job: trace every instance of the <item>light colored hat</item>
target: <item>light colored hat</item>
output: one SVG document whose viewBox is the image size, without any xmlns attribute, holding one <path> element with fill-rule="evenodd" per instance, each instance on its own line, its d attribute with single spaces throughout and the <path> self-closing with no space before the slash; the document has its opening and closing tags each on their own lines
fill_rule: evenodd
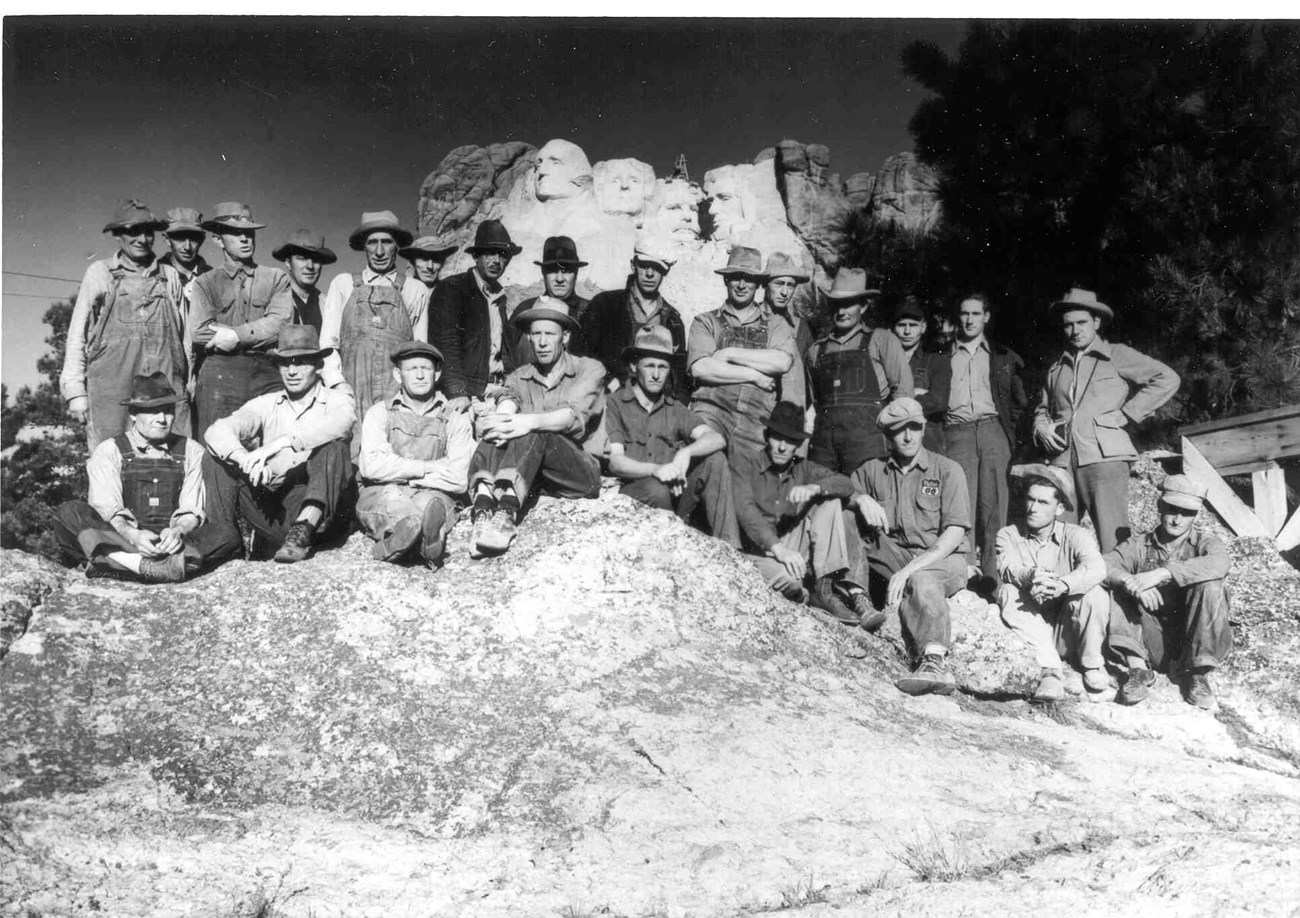
<svg viewBox="0 0 1300 918">
<path fill-rule="evenodd" d="M 360 225 L 349 235 L 349 247 L 356 251 L 363 251 L 367 237 L 372 233 L 378 231 L 385 231 L 393 235 L 399 246 L 409 245 L 413 239 L 413 234 L 401 226 L 395 214 L 389 210 L 378 212 L 363 212 Z"/>
<path fill-rule="evenodd" d="M 659 266 L 666 274 L 676 262 L 668 241 L 658 236 L 644 234 L 637 239 L 634 251 L 633 258 L 638 261 Z"/>
<path fill-rule="evenodd" d="M 715 273 L 725 276 L 734 275 L 744 275 L 764 281 L 768 278 L 762 270 L 762 255 L 758 249 L 740 246 L 736 246 L 730 249 L 727 265 L 720 269 L 716 269 Z"/>
<path fill-rule="evenodd" d="M 142 203 L 135 199 L 128 199 L 120 202 L 115 210 L 112 220 L 104 226 L 103 232 L 111 232 L 139 227 L 160 230 L 165 229 L 166 221 L 157 217 Z"/>
<path fill-rule="evenodd" d="M 860 268 L 840 268 L 834 277 L 831 290 L 827 292 L 827 297 L 837 305 L 841 302 L 864 299 L 870 296 L 879 295 L 881 290 L 867 287 L 867 274 L 865 270 Z"/>
<path fill-rule="evenodd" d="M 216 205 L 213 216 L 200 224 L 202 228 L 211 232 L 220 233 L 221 228 L 227 228 L 255 230 L 265 228 L 266 224 L 253 222 L 251 209 L 246 205 L 239 202 L 223 202 Z"/>
<path fill-rule="evenodd" d="M 458 244 L 452 243 L 442 237 L 435 235 L 424 235 L 416 238 L 411 244 L 399 249 L 399 256 L 411 260 L 418 256 L 445 260 L 459 248 Z"/>
<path fill-rule="evenodd" d="M 202 225 L 202 215 L 198 210 L 191 208 L 175 208 L 167 211 L 166 216 L 167 225 L 164 233 L 168 235 L 185 232 L 201 234 L 204 232 Z"/>
<path fill-rule="evenodd" d="M 1074 487 L 1071 475 L 1065 469 L 1040 463 L 1013 465 L 1010 471 L 1010 476 L 1025 479 L 1027 486 L 1030 479 L 1037 479 L 1053 485 L 1057 489 L 1061 496 L 1063 504 L 1067 510 L 1073 510 L 1075 506 Z"/>
<path fill-rule="evenodd" d="M 1049 313 L 1053 315 L 1073 309 L 1082 309 L 1090 311 L 1108 320 L 1113 319 L 1114 315 L 1113 310 L 1107 305 L 1099 301 L 1095 292 L 1078 288 L 1072 288 L 1059 300 L 1052 303 L 1049 308 Z"/>
<path fill-rule="evenodd" d="M 909 397 L 902 397 L 890 402 L 880 413 L 876 422 L 878 428 L 885 432 L 909 423 L 915 422 L 924 425 L 925 421 L 924 412 L 919 402 Z"/>
<path fill-rule="evenodd" d="M 292 252 L 298 251 L 323 264 L 331 264 L 337 261 L 337 257 L 333 251 L 326 247 L 323 235 L 315 234 L 311 229 L 301 228 L 291 233 L 280 246 L 273 250 L 272 254 L 275 260 L 285 261 Z"/>
<path fill-rule="evenodd" d="M 1173 506 L 1189 510 L 1201 510 L 1208 493 L 1208 487 L 1183 474 L 1166 476 L 1161 486 L 1160 500 Z"/>
<path fill-rule="evenodd" d="M 677 355 L 677 351 L 672 340 L 671 332 L 666 328 L 660 325 L 655 325 L 638 331 L 634 344 L 623 349 L 620 356 L 625 363 L 631 363 L 643 356 L 655 356 L 669 359 Z"/>
<path fill-rule="evenodd" d="M 793 257 L 783 252 L 772 253 L 769 258 L 764 272 L 769 280 L 780 277 L 790 277 L 801 283 L 809 281 L 811 277 L 804 269 L 801 263 Z"/>
<path fill-rule="evenodd" d="M 540 295 L 528 309 L 515 313 L 511 319 L 512 323 L 525 330 L 532 321 L 542 319 L 554 321 L 571 331 L 580 331 L 580 324 L 571 317 L 568 304 L 562 300 L 548 295 Z"/>
</svg>

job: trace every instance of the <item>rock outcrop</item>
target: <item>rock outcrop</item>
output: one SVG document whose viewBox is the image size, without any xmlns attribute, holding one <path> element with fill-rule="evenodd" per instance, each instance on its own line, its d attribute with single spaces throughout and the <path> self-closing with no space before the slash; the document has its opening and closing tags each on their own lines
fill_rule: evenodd
<svg viewBox="0 0 1300 918">
<path fill-rule="evenodd" d="M 881 220 L 895 223 L 912 232 L 929 233 L 941 218 L 939 199 L 939 177 L 933 169 L 920 162 L 913 153 L 902 153 L 888 158 L 875 180 L 872 196 L 872 206 Z"/>
</svg>

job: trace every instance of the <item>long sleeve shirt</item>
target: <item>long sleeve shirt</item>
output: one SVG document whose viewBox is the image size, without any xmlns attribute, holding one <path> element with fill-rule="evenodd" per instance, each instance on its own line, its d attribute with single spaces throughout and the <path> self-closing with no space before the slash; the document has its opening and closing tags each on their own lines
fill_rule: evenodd
<svg viewBox="0 0 1300 918">
<path fill-rule="evenodd" d="M 232 328 L 238 338 L 237 352 L 267 351 L 277 343 L 280 327 L 292 321 L 293 305 L 289 276 L 282 270 L 265 265 L 224 264 L 194 279 L 188 287 L 191 319 L 193 329 L 192 340 L 196 350 L 202 350 L 214 337 L 216 324 Z"/>
<path fill-rule="evenodd" d="M 269 464 L 274 473 L 273 486 L 291 469 L 306 462 L 312 451 L 332 441 L 346 437 L 353 427 L 355 416 L 354 398 L 346 388 L 332 388 L 319 384 L 295 401 L 284 390 L 253 398 L 230 416 L 215 421 L 207 430 L 204 438 L 212 455 L 226 461 L 247 442 L 257 439 L 264 445 L 285 435 L 290 439 L 290 447 L 273 457 Z"/>
<path fill-rule="evenodd" d="M 901 466 L 893 456 L 887 456 L 868 460 L 853 473 L 852 482 L 856 493 L 865 494 L 881 505 L 889 524 L 886 533 L 901 546 L 913 551 L 923 551 L 932 548 L 946 528 L 956 526 L 968 531 L 957 551 L 965 552 L 971 526 L 970 507 L 965 473 L 959 464 L 921 448 L 908 466 Z"/>
<path fill-rule="evenodd" d="M 946 419 L 947 423 L 965 423 L 998 416 L 991 385 L 991 358 L 990 349 L 984 336 L 980 335 L 977 339 L 968 342 L 959 340 L 954 342 L 951 358 L 951 375 L 949 401 Z"/>
<path fill-rule="evenodd" d="M 113 286 L 113 270 L 150 276 L 161 272 L 166 279 L 168 301 L 175 310 L 179 327 L 186 329 L 184 284 L 175 269 L 157 260 L 142 268 L 118 252 L 109 258 L 94 262 L 88 267 L 80 286 L 67 333 L 64 364 L 60 378 L 60 390 L 65 401 L 87 396 L 86 374 L 87 362 L 87 339 L 98 310 L 106 303 Z"/>
<path fill-rule="evenodd" d="M 722 307 L 696 316 L 690 328 L 687 339 L 687 363 L 691 368 L 702 358 L 711 356 L 724 346 L 724 341 L 731 330 L 751 332 L 756 328 L 765 330 L 763 349 L 780 350 L 791 356 L 791 366 L 779 379 L 781 399 L 801 406 L 805 404 L 806 392 L 802 356 L 798 351 L 796 331 L 787 321 L 761 304 L 749 321 L 742 321 L 734 308 L 728 303 Z M 697 396 L 708 401 L 706 394 L 710 386 L 716 388 L 720 384 L 702 384 Z"/>
<path fill-rule="evenodd" d="M 355 287 L 352 273 L 343 273 L 334 277 L 321 303 L 321 318 L 320 341 L 321 347 L 331 347 L 335 349 L 326 359 L 322 376 L 327 385 L 335 385 L 344 380 L 338 351 L 343 313 Z M 360 272 L 364 285 L 398 287 L 398 278 L 404 278 L 400 288 L 400 296 L 412 325 L 414 341 L 428 341 L 428 306 L 430 291 L 423 283 L 396 270 L 381 274 L 366 267 Z"/>
<path fill-rule="evenodd" d="M 1023 525 L 1009 525 L 1001 529 L 996 536 L 996 560 L 999 576 L 1006 583 L 1026 588 L 1032 585 L 1032 578 L 1035 568 L 1057 575 L 1067 588 L 1068 595 L 1081 595 L 1101 583 L 1105 576 L 1106 567 L 1095 539 L 1087 530 L 1079 526 L 1057 521 L 1042 539 L 1033 537 Z"/>
<path fill-rule="evenodd" d="M 1128 576 L 1162 568 L 1168 570 L 1175 585 L 1181 588 L 1199 583 L 1226 578 L 1231 566 L 1231 560 L 1226 543 L 1207 532 L 1193 529 L 1180 539 L 1170 543 L 1162 543 L 1155 532 L 1134 535 L 1104 555 L 1107 586 L 1116 587 Z"/>
<path fill-rule="evenodd" d="M 782 469 L 775 468 L 765 450 L 739 460 L 733 478 L 733 484 L 737 518 L 742 532 L 748 540 L 764 552 L 769 552 L 779 542 L 781 535 L 793 528 L 811 504 L 807 503 L 798 508 L 788 498 L 793 487 L 811 484 L 819 485 L 824 495 L 829 498 L 846 499 L 853 494 L 853 483 L 848 477 L 834 472 L 816 463 L 796 457 Z"/>
<path fill-rule="evenodd" d="M 865 326 L 859 325 L 844 336 L 838 337 L 834 334 L 826 334 L 811 345 L 804 354 L 810 373 L 814 372 L 817 359 L 824 353 L 833 353 L 843 350 L 855 350 L 861 347 L 861 337 L 868 334 L 867 352 L 875 373 L 881 398 L 884 402 L 903 397 L 914 397 L 915 385 L 910 363 L 907 355 L 897 337 L 891 331 L 881 328 L 869 329 Z"/>
<path fill-rule="evenodd" d="M 580 443 L 593 433 L 603 414 L 605 373 L 604 366 L 597 360 L 564 353 L 544 376 L 533 362 L 518 368 L 507 377 L 498 401 L 513 400 L 518 404 L 520 413 L 537 414 L 570 408 L 575 418 L 564 433 Z"/>
<path fill-rule="evenodd" d="M 135 516 L 124 504 L 121 474 L 123 459 L 115 438 L 109 438 L 99 444 L 86 463 L 88 482 L 88 504 L 109 523 L 119 518 L 133 525 L 139 526 Z M 184 515 L 193 515 L 200 524 L 206 519 L 204 508 L 206 495 L 202 475 L 203 446 L 193 439 L 188 439 L 186 445 L 183 482 L 178 497 L 177 508 L 170 519 L 173 526 Z M 171 453 L 166 443 L 153 444 L 130 427 L 125 435 L 138 457 L 155 459 L 168 457 Z"/>
<path fill-rule="evenodd" d="M 407 398 L 401 390 L 393 398 L 379 401 L 367 410 L 363 420 L 358 468 L 360 478 L 366 483 L 408 483 L 457 495 L 465 493 L 469 466 L 476 447 L 471 418 L 469 412 L 450 412 L 447 418 L 445 456 L 431 461 L 403 457 L 394 450 L 388 435 L 390 411 L 399 409 L 427 417 L 445 409 L 448 399 L 439 391 L 433 398 L 423 402 Z"/>
</svg>

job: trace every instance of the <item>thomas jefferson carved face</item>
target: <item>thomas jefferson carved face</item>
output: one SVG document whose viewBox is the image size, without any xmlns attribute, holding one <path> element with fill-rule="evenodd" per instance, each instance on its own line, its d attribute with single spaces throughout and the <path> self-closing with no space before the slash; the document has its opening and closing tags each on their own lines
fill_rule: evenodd
<svg viewBox="0 0 1300 918">
<path fill-rule="evenodd" d="M 548 142 L 537 152 L 534 167 L 535 191 L 538 201 L 547 201 L 574 197 L 590 186 L 592 179 L 592 169 L 587 157 L 580 147 L 568 141 L 556 139 Z"/>
<path fill-rule="evenodd" d="M 647 164 L 635 159 L 626 158 L 609 160 L 597 164 L 595 171 L 595 192 L 602 211 L 609 214 L 622 214 L 639 215 L 643 213 L 654 186 L 654 170 Z"/>
</svg>

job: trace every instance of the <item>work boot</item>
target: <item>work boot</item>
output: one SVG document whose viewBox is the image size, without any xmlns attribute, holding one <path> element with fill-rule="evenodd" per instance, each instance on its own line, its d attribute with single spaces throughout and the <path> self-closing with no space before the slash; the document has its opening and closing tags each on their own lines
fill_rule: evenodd
<svg viewBox="0 0 1300 918">
<path fill-rule="evenodd" d="M 306 559 L 310 555 L 315 533 L 315 527 L 304 521 L 297 521 L 289 528 L 280 547 L 274 557 L 275 561 L 281 563 L 295 563 Z"/>
<path fill-rule="evenodd" d="M 372 548 L 372 556 L 378 561 L 394 562 L 406 555 L 414 548 L 421 534 L 421 517 L 413 514 L 402 518 L 397 522 L 388 536 L 377 541 Z"/>
<path fill-rule="evenodd" d="M 913 672 L 896 681 L 896 687 L 904 693 L 915 696 L 931 693 L 946 695 L 951 694 L 956 688 L 955 681 L 948 669 L 944 654 L 925 654 Z"/>
<path fill-rule="evenodd" d="M 1156 682 L 1156 674 L 1149 669 L 1139 667 L 1130 669 L 1127 679 L 1117 692 L 1116 697 L 1117 702 L 1124 705 L 1136 705 L 1148 697 L 1150 690 Z"/>
<path fill-rule="evenodd" d="M 850 597 L 854 612 L 858 614 L 860 627 L 869 633 L 874 633 L 880 629 L 886 621 L 887 617 L 884 611 L 876 609 L 867 591 L 863 590 L 856 590 L 851 592 Z"/>
<path fill-rule="evenodd" d="M 440 568 L 445 550 L 445 531 L 447 520 L 447 510 L 440 500 L 430 500 L 424 511 L 421 527 L 423 534 L 420 551 L 421 557 L 430 568 Z"/>
<path fill-rule="evenodd" d="M 499 553 L 507 551 L 518 532 L 514 513 L 506 508 L 498 507 L 486 521 L 476 539 L 476 545 L 479 551 L 485 553 Z"/>
<path fill-rule="evenodd" d="M 1064 688 L 1067 695 L 1076 696 L 1083 696 L 1086 692 L 1083 675 L 1072 667 L 1062 667 L 1061 671 Z"/>
<path fill-rule="evenodd" d="M 1065 687 L 1061 669 L 1048 667 L 1042 667 L 1038 683 L 1030 699 L 1034 703 L 1043 704 L 1062 702 L 1065 696 Z"/>
<path fill-rule="evenodd" d="M 1215 694 L 1208 678 L 1208 670 L 1198 670 L 1190 673 L 1187 677 L 1184 690 L 1184 697 L 1188 703 L 1205 710 L 1211 710 L 1215 707 L 1216 701 Z"/>
<path fill-rule="evenodd" d="M 1097 694 L 1107 691 L 1110 687 L 1110 679 L 1103 667 L 1085 669 L 1083 673 L 1083 686 L 1090 693 Z"/>
<path fill-rule="evenodd" d="M 827 575 L 817 579 L 808 600 L 809 605 L 820 609 L 828 613 L 841 623 L 846 625 L 855 626 L 859 624 L 859 615 L 843 603 L 835 594 L 835 577 Z"/>
<path fill-rule="evenodd" d="M 185 561 L 183 553 L 176 553 L 162 559 L 142 558 L 139 575 L 142 583 L 171 583 L 182 582 L 185 578 Z"/>
</svg>

